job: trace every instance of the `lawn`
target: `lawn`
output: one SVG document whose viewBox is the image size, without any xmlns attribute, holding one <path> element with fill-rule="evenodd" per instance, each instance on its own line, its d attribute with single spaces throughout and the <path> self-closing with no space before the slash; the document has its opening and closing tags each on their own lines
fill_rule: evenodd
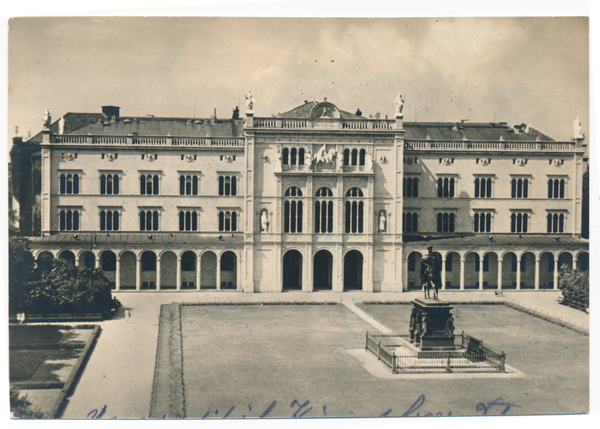
<svg viewBox="0 0 600 429">
<path fill-rule="evenodd" d="M 588 338 L 504 306 L 458 306 L 456 328 L 482 339 L 493 348 L 507 353 L 507 363 L 523 372 L 523 378 L 490 379 L 478 374 L 466 379 L 380 379 L 373 376 L 346 350 L 364 348 L 364 333 L 375 329 L 344 306 L 340 305 L 310 305 L 182 306 L 181 317 L 185 413 L 188 418 L 286 417 L 369 417 L 426 414 L 479 415 L 486 412 L 490 415 L 537 414 L 583 413 L 589 409 L 589 345 Z M 360 305 L 366 312 L 386 326 L 396 331 L 407 331 L 410 305 Z"/>
</svg>

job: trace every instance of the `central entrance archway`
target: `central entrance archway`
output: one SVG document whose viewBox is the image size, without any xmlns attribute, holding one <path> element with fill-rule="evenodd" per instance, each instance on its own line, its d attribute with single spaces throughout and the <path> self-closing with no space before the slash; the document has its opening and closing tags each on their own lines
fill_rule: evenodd
<svg viewBox="0 0 600 429">
<path fill-rule="evenodd" d="M 296 250 L 290 250 L 285 253 L 283 260 L 283 290 L 302 290 L 302 256 L 300 252 Z"/>
<path fill-rule="evenodd" d="M 314 275 L 313 279 L 314 283 L 314 290 L 332 290 L 332 278 L 333 258 L 330 252 L 326 250 L 319 250 L 314 257 Z"/>
<path fill-rule="evenodd" d="M 345 255 L 344 262 L 344 290 L 362 290 L 363 266 L 363 256 L 358 250 L 351 250 Z"/>
</svg>

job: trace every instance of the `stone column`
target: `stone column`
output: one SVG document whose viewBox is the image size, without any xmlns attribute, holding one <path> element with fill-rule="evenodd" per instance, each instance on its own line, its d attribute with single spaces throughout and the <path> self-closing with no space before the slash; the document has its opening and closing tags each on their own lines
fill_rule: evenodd
<svg viewBox="0 0 600 429">
<path fill-rule="evenodd" d="M 572 269 L 575 271 L 577 268 L 577 261 L 576 257 L 572 256 Z"/>
<path fill-rule="evenodd" d="M 216 274 L 216 281 L 217 285 L 216 286 L 217 290 L 220 290 L 221 286 L 221 275 L 220 262 L 221 258 L 220 255 L 217 255 Z"/>
<path fill-rule="evenodd" d="M 483 265 L 484 257 L 483 259 L 480 255 L 479 264 L 479 290 L 483 290 L 483 282 L 484 274 Z"/>
<path fill-rule="evenodd" d="M 177 255 L 176 272 L 176 290 L 179 291 L 181 290 L 181 255 L 179 254 Z"/>
<path fill-rule="evenodd" d="M 502 273 L 503 261 L 500 256 L 499 258 L 498 256 L 498 290 L 502 290 Z"/>
<path fill-rule="evenodd" d="M 159 254 L 156 259 L 156 286 L 157 290 L 161 290 L 161 258 Z"/>
<path fill-rule="evenodd" d="M 553 289 L 558 289 L 558 275 L 559 261 L 558 257 L 555 256 L 554 265 L 554 273 L 553 277 L 554 285 Z"/>
<path fill-rule="evenodd" d="M 444 290 L 446 289 L 446 259 L 444 256 L 442 259 L 441 278 L 442 286 L 441 284 L 441 289 Z"/>
<path fill-rule="evenodd" d="M 196 290 L 200 290 L 201 288 L 201 277 L 200 272 L 201 274 L 201 258 L 200 254 L 197 254 L 196 257 L 196 274 L 195 272 L 196 278 Z"/>
<path fill-rule="evenodd" d="M 517 257 L 517 263 L 516 282 L 516 290 L 520 290 L 521 288 L 521 258 L 519 257 Z"/>
<path fill-rule="evenodd" d="M 460 262 L 460 290 L 464 290 L 464 285 L 465 287 L 464 280 L 464 274 L 465 258 L 463 257 L 461 257 Z"/>
<path fill-rule="evenodd" d="M 118 253 L 116 256 L 116 261 L 115 280 L 115 290 L 119 291 L 120 289 L 120 256 Z"/>
<path fill-rule="evenodd" d="M 79 267 L 79 258 L 77 257 L 75 257 L 74 264 L 77 267 Z M 84 264 L 85 266 L 85 263 Z"/>
<path fill-rule="evenodd" d="M 240 252 L 240 256 L 238 258 L 236 254 L 236 258 L 235 268 L 236 278 L 236 291 L 242 291 L 241 280 L 241 271 L 240 267 L 242 266 L 242 259 L 241 255 L 244 253 Z"/>
<path fill-rule="evenodd" d="M 141 288 L 141 255 L 137 255 L 139 256 L 136 256 L 136 291 L 139 291 Z"/>
<path fill-rule="evenodd" d="M 535 275 L 534 286 L 535 290 L 539 290 L 539 270 L 540 260 L 541 259 L 537 258 L 535 260 Z"/>
<path fill-rule="evenodd" d="M 303 269 L 304 274 L 302 280 L 302 292 L 313 292 L 313 279 L 314 281 L 313 264 L 312 245 L 308 245 L 306 248 L 306 258 L 303 257 Z"/>
</svg>

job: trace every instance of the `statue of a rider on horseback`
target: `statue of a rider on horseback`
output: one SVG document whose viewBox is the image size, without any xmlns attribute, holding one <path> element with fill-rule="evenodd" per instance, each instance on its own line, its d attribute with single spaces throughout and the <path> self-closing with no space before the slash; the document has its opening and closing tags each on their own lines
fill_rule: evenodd
<svg viewBox="0 0 600 429">
<path fill-rule="evenodd" d="M 422 258 L 420 271 L 421 277 L 421 282 L 423 286 L 424 294 L 424 298 L 430 298 L 430 289 L 434 289 L 433 299 L 438 299 L 438 291 L 441 287 L 440 267 L 442 265 L 438 255 L 433 253 L 433 248 L 431 245 L 428 249 L 428 254 Z"/>
</svg>

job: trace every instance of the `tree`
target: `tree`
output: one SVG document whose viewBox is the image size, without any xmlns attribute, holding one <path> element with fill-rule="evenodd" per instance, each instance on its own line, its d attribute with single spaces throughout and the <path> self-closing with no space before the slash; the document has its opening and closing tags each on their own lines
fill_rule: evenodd
<svg viewBox="0 0 600 429">
<path fill-rule="evenodd" d="M 101 313 L 107 317 L 118 304 L 118 300 L 113 300 L 109 283 L 101 269 L 79 268 L 69 262 L 59 258 L 55 260 L 48 268 L 39 271 L 39 280 L 35 281 L 30 284 L 26 299 L 26 304 L 30 312 L 40 314 L 63 313 Z"/>
<path fill-rule="evenodd" d="M 15 314 L 23 309 L 24 301 L 30 283 L 36 280 L 37 276 L 34 270 L 34 259 L 29 249 L 29 241 L 25 238 L 11 234 L 9 241 L 9 314 Z"/>
<path fill-rule="evenodd" d="M 577 271 L 565 264 L 561 268 L 561 272 L 558 286 L 562 293 L 563 298 L 561 303 L 585 311 L 585 309 L 589 308 L 589 271 Z"/>
</svg>

